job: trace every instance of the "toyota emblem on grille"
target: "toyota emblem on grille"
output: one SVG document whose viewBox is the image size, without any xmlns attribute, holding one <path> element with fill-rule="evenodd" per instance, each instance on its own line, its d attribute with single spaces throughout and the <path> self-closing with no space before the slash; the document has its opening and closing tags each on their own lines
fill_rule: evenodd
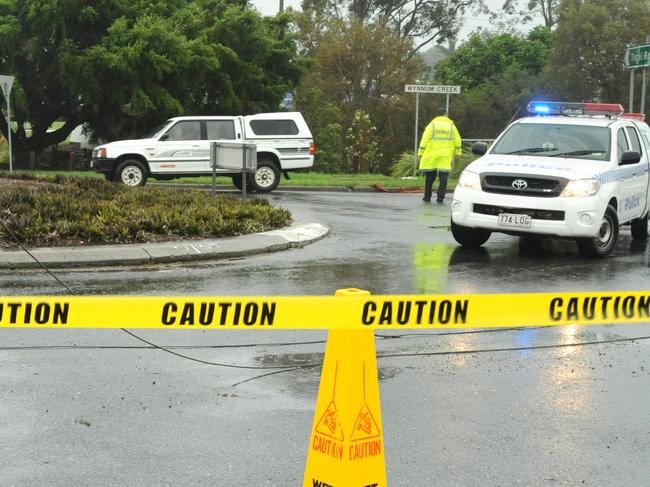
<svg viewBox="0 0 650 487">
<path fill-rule="evenodd" d="M 517 179 L 512 182 L 512 185 L 513 189 L 518 190 L 523 190 L 527 188 L 528 184 L 525 180 L 521 179 Z"/>
</svg>

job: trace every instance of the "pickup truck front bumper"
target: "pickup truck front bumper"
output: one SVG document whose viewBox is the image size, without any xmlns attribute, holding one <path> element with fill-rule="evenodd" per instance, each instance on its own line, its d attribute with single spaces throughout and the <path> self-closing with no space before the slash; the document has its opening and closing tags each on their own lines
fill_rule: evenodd
<svg viewBox="0 0 650 487">
<path fill-rule="evenodd" d="M 90 162 L 90 168 L 98 172 L 108 173 L 113 171 L 116 165 L 116 159 L 112 158 L 93 158 Z"/>
<path fill-rule="evenodd" d="M 515 234 L 536 234 L 571 238 L 592 237 L 598 233 L 607 204 L 596 196 L 588 197 L 536 197 L 490 193 L 457 187 L 454 193 L 452 205 L 452 219 L 454 223 L 466 227 L 487 229 L 491 231 Z M 499 224 L 499 213 L 525 214 L 531 216 L 531 223 L 529 228 L 512 227 Z"/>
</svg>

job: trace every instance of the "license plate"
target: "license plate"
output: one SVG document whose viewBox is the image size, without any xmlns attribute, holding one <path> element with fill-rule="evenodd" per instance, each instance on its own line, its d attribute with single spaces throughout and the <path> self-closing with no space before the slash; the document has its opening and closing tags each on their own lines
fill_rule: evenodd
<svg viewBox="0 0 650 487">
<path fill-rule="evenodd" d="M 505 226 L 521 228 L 530 228 L 531 224 L 531 217 L 528 215 L 520 214 L 502 213 L 498 215 L 498 225 Z"/>
</svg>

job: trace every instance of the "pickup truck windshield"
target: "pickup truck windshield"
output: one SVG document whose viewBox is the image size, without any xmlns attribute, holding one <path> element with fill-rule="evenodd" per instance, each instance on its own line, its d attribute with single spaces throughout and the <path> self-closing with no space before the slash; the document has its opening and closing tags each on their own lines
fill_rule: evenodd
<svg viewBox="0 0 650 487">
<path fill-rule="evenodd" d="M 156 138 L 163 130 L 165 128 L 168 126 L 169 122 L 165 122 L 167 123 L 160 125 L 144 134 L 142 137 L 143 139 Z"/>
<path fill-rule="evenodd" d="M 579 125 L 526 123 L 520 123 L 512 126 L 495 145 L 489 154 L 502 154 L 531 155 L 549 157 L 561 157 L 587 159 L 602 161 L 610 159 L 610 145 L 611 137 L 610 128 Z"/>
</svg>

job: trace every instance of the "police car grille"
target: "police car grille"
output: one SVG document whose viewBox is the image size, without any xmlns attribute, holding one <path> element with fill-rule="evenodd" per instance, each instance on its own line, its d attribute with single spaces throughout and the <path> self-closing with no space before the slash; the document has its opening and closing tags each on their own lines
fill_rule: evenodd
<svg viewBox="0 0 650 487">
<path fill-rule="evenodd" d="M 508 208 L 499 206 L 478 204 L 474 204 L 473 209 L 474 213 L 495 216 L 499 215 L 501 213 L 522 214 L 529 215 L 534 220 L 540 220 L 563 221 L 565 217 L 565 211 L 520 208 Z"/>
<path fill-rule="evenodd" d="M 482 176 L 481 181 L 483 191 L 487 192 L 527 196 L 546 197 L 558 197 L 567 181 L 553 178 L 547 178 L 531 177 L 527 175 L 492 175 L 488 174 Z M 512 183 L 519 180 L 525 182 L 527 186 L 523 189 L 515 189 Z"/>
</svg>

